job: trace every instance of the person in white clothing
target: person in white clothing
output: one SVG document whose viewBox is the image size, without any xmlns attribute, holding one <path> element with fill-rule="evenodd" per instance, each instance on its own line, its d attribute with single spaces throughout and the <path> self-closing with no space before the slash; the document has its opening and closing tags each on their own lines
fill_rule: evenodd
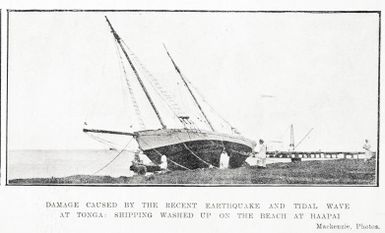
<svg viewBox="0 0 385 233">
<path fill-rule="evenodd" d="M 220 161 L 219 168 L 221 169 L 225 169 L 229 167 L 229 157 L 225 149 L 224 149 L 221 154 L 220 157 Z"/>
<path fill-rule="evenodd" d="M 264 140 L 262 139 L 259 140 L 259 144 L 258 161 L 258 167 L 266 168 L 266 163 L 267 151 L 267 147 L 264 143 Z"/>
<path fill-rule="evenodd" d="M 253 167 L 258 165 L 258 159 L 256 155 L 256 153 L 254 150 L 245 161 L 246 162 L 245 165 L 248 166 Z"/>
<path fill-rule="evenodd" d="M 246 166 L 262 168 L 265 168 L 266 166 L 266 158 L 267 148 L 262 139 L 260 139 L 259 142 L 260 146 L 259 144 L 258 152 L 253 151 L 250 155 L 245 161 Z"/>
<path fill-rule="evenodd" d="M 372 157 L 372 153 L 370 149 L 371 147 L 369 143 L 368 139 L 365 139 L 365 144 L 364 142 L 363 148 L 365 152 L 364 159 L 365 162 Z"/>
<path fill-rule="evenodd" d="M 164 155 L 161 156 L 161 161 L 160 165 L 159 165 L 162 170 L 167 170 L 168 164 L 167 157 Z"/>
</svg>

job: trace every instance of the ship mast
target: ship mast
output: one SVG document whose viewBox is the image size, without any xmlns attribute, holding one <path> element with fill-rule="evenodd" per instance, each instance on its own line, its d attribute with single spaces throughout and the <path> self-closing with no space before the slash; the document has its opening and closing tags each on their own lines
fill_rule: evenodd
<svg viewBox="0 0 385 233">
<path fill-rule="evenodd" d="M 183 82 L 191 95 L 194 101 L 198 107 L 200 111 L 204 117 L 209 126 L 212 131 L 215 131 L 214 127 L 212 125 L 207 116 L 204 112 L 202 108 L 192 91 L 186 80 L 181 72 L 179 68 L 171 56 L 165 45 L 163 44 L 164 47 L 168 56 L 170 59 L 175 69 L 178 73 Z"/>
<path fill-rule="evenodd" d="M 119 46 L 123 52 L 129 63 L 135 75 L 145 94 L 158 119 L 163 129 L 167 128 L 161 117 L 158 110 L 157 109 L 148 92 L 134 65 L 132 61 L 128 55 L 121 42 L 121 39 L 112 26 L 108 18 L 105 16 L 107 22 L 110 28 L 113 35 Z"/>
</svg>

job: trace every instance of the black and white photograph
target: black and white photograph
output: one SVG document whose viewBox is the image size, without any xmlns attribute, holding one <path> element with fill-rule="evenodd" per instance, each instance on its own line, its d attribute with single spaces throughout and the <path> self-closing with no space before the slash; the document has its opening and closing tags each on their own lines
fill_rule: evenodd
<svg viewBox="0 0 385 233">
<path fill-rule="evenodd" d="M 375 11 L 265 11 L 165 10 L 54 10 L 50 11 L 28 10 L 10 10 L 7 15 L 7 92 L 6 175 L 7 185 L 22 186 L 26 185 L 175 186 L 378 186 L 379 130 L 380 13 Z"/>
</svg>

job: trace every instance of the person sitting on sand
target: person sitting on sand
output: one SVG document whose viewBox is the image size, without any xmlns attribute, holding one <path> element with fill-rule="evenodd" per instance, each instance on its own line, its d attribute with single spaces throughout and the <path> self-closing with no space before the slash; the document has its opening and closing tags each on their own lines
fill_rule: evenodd
<svg viewBox="0 0 385 233">
<path fill-rule="evenodd" d="M 264 141 L 265 140 L 261 139 L 259 141 L 260 146 L 259 144 L 258 161 L 258 162 L 257 166 L 262 168 L 266 168 L 266 163 L 267 151 L 267 147 L 264 143 Z"/>
<path fill-rule="evenodd" d="M 369 143 L 368 139 L 365 139 L 365 144 L 363 146 L 364 152 L 365 150 L 364 160 L 365 162 L 372 157 L 372 153 L 370 149 L 371 147 Z"/>
<path fill-rule="evenodd" d="M 249 156 L 245 161 L 245 164 L 244 164 L 247 168 L 248 166 L 251 167 L 257 166 L 258 160 L 258 158 L 256 156 L 256 152 L 254 151 L 252 151 Z"/>
</svg>

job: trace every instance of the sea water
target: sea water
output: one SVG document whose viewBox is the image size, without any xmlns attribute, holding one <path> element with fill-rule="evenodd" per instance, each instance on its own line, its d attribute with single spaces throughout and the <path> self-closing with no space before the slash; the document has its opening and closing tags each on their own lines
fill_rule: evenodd
<svg viewBox="0 0 385 233">
<path fill-rule="evenodd" d="M 8 166 L 7 169 L 7 179 L 26 178 L 36 178 L 59 177 L 63 177 L 75 175 L 107 175 L 115 177 L 124 176 L 132 176 L 133 172 L 129 170 L 134 156 L 132 153 L 124 152 L 119 155 L 112 163 L 102 170 L 95 174 L 95 172 L 99 170 L 110 162 L 118 155 L 119 151 L 111 150 L 14 150 L 8 152 L 7 157 Z"/>
</svg>

